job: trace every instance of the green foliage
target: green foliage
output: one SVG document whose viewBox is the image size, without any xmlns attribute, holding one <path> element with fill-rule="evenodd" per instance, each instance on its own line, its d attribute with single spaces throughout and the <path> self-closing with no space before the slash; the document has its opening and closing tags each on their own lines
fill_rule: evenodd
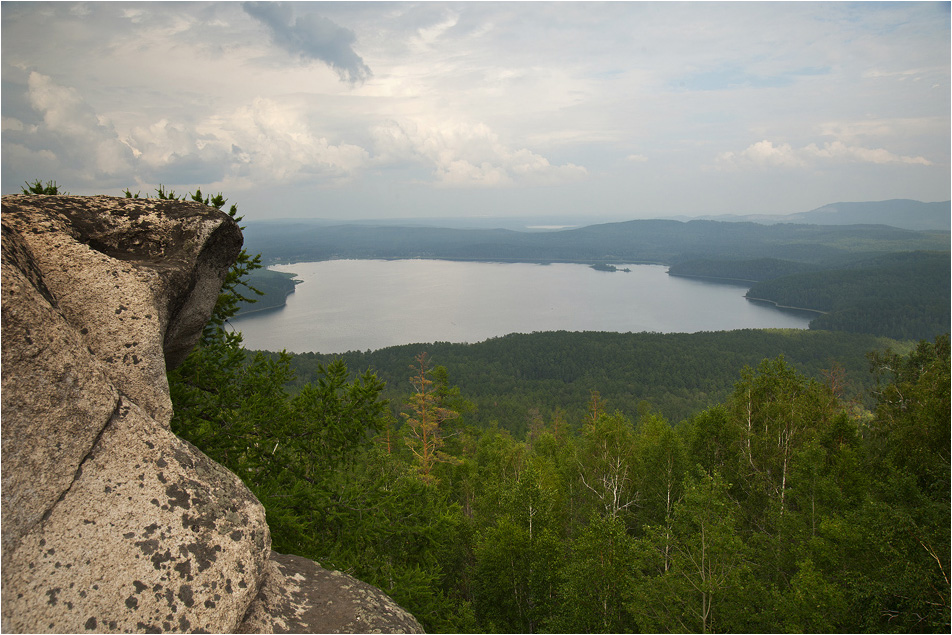
<svg viewBox="0 0 952 635">
<path fill-rule="evenodd" d="M 593 421 L 583 426 L 578 449 L 578 476 L 587 492 L 588 503 L 592 513 L 603 518 L 619 519 L 624 520 L 630 517 L 634 506 L 640 503 L 639 489 L 645 476 L 638 458 L 633 423 L 618 412 L 612 415 L 601 414 Z"/>
<path fill-rule="evenodd" d="M 780 522 L 782 516 L 788 512 L 788 490 L 792 484 L 792 469 L 794 457 L 800 448 L 814 437 L 817 428 L 825 426 L 832 398 L 827 388 L 814 381 L 809 381 L 789 366 L 782 356 L 773 360 L 764 360 L 756 371 L 746 368 L 728 403 L 728 416 L 736 430 L 735 464 L 724 466 L 734 480 L 735 496 L 752 502 L 745 511 L 750 528 L 764 531 Z"/>
<path fill-rule="evenodd" d="M 841 586 L 833 582 L 808 559 L 798 564 L 796 573 L 791 580 L 790 589 L 784 594 L 780 611 L 785 627 L 785 632 L 839 632 L 844 630 L 843 616 L 848 612 L 847 594 Z"/>
<path fill-rule="evenodd" d="M 627 532 L 624 524 L 620 519 L 595 517 L 571 544 L 571 552 L 562 574 L 563 581 L 559 589 L 559 610 L 552 625 L 554 632 L 581 633 L 611 633 L 634 632 L 637 627 L 629 608 L 638 580 L 636 573 L 637 555 L 634 538 Z"/>
<path fill-rule="evenodd" d="M 561 546 L 554 521 L 555 492 L 547 482 L 545 474 L 537 466 L 531 465 L 522 471 L 507 495 L 503 497 L 505 508 L 511 511 L 501 515 L 495 523 L 481 532 L 476 539 L 473 596 L 477 619 L 492 632 L 538 633 L 555 611 L 556 590 L 562 559 Z"/>
<path fill-rule="evenodd" d="M 642 627 L 651 630 L 706 632 L 738 630 L 749 631 L 749 623 L 738 610 L 743 602 L 751 571 L 751 550 L 739 534 L 740 509 L 728 494 L 729 484 L 716 472 L 710 474 L 700 470 L 685 480 L 685 494 L 675 507 L 671 537 L 661 532 L 651 532 L 639 542 L 643 552 L 646 577 L 637 588 L 636 600 L 630 607 Z M 672 556 L 668 559 L 662 556 L 670 543 Z"/>
<path fill-rule="evenodd" d="M 569 332 L 547 332 L 509 335 L 474 344 L 428 343 L 425 349 L 446 368 L 475 409 L 465 414 L 466 423 L 485 429 L 494 421 L 520 438 L 526 438 L 531 411 L 551 420 L 558 413 L 575 428 L 586 412 L 591 389 L 598 389 L 608 408 L 635 419 L 640 403 L 646 401 L 666 420 L 675 423 L 726 400 L 741 369 L 783 352 L 788 363 L 803 374 L 818 380 L 837 363 L 843 367 L 848 382 L 843 397 L 872 408 L 868 392 L 876 384 L 868 372 L 867 352 L 901 344 L 867 335 L 798 330 L 744 330 L 724 332 L 684 334 Z M 354 370 L 372 369 L 387 385 L 386 396 L 396 405 L 412 390 L 405 371 L 423 345 L 405 345 L 364 352 L 356 351 L 340 355 L 296 354 L 291 361 L 299 383 L 312 379 L 315 367 L 340 357 Z"/>
<path fill-rule="evenodd" d="M 168 373 L 174 409 L 172 430 L 197 445 L 210 456 L 238 474 L 266 507 L 275 550 L 313 557 L 324 554 L 314 549 L 314 536 L 326 534 L 333 523 L 337 474 L 351 468 L 357 454 L 370 443 L 371 435 L 383 428 L 387 404 L 378 398 L 382 385 L 369 373 L 349 384 L 347 367 L 339 361 L 321 369 L 318 380 L 291 397 L 284 388 L 291 375 L 286 356 L 276 360 L 262 355 L 247 356 L 235 340 L 223 332 L 220 337 L 207 339 L 191 353 L 182 365 Z"/>
<path fill-rule="evenodd" d="M 675 601 L 681 604 L 686 626 L 692 631 L 701 632 L 713 631 L 718 622 L 725 622 L 724 627 L 730 623 L 721 618 L 723 599 L 729 590 L 736 590 L 749 566 L 748 550 L 737 531 L 739 512 L 735 503 L 728 496 L 728 484 L 716 473 L 702 473 L 687 483 L 684 499 L 675 509 L 675 547 L 671 568 L 665 577 L 680 577 L 675 587 L 679 589 Z"/>
<path fill-rule="evenodd" d="M 782 277 L 754 285 L 747 293 L 748 297 L 764 299 L 786 306 L 805 308 L 825 312 L 811 322 L 811 328 L 876 334 L 899 339 L 933 338 L 947 330 L 950 319 L 950 261 L 948 252 L 911 252 L 888 255 L 861 261 L 847 268 Z"/>
<path fill-rule="evenodd" d="M 752 260 L 736 260 L 732 259 L 714 260 L 692 260 L 678 263 L 673 265 L 669 268 L 668 273 L 674 275 L 732 280 L 747 282 L 754 282 L 774 279 L 805 272 L 816 271 L 820 265 L 771 258 L 761 258 Z"/>
<path fill-rule="evenodd" d="M 952 522 L 950 515 L 950 360 L 949 337 L 947 333 L 932 342 L 922 341 L 907 357 L 890 353 L 870 355 L 873 370 L 880 379 L 876 416 L 867 430 L 871 453 L 873 502 L 861 508 L 866 526 L 877 528 L 865 539 L 883 554 L 867 575 L 883 584 L 866 598 L 899 630 L 948 630 L 950 623 L 950 536 L 948 528 Z"/>
<path fill-rule="evenodd" d="M 597 412 L 572 425 L 534 413 L 524 442 L 497 428 L 462 427 L 449 464 L 440 465 L 439 479 L 419 479 L 417 457 L 385 441 L 389 417 L 372 395 L 382 388 L 368 377 L 351 387 L 340 361 L 320 371 L 325 381 L 290 398 L 279 385 L 288 374 L 282 359 L 249 358 L 251 365 L 271 363 L 274 385 L 249 371 L 246 384 L 270 422 L 235 425 L 197 440 L 233 462 L 267 507 L 277 544 L 378 585 L 417 616 L 428 630 L 442 632 L 805 631 L 902 632 L 912 630 L 943 631 L 948 629 L 948 500 L 941 470 L 897 459 L 936 441 L 930 431 L 912 434 L 913 425 L 939 413 L 949 397 L 938 388 L 948 373 L 947 343 L 922 344 L 908 357 L 887 353 L 874 356 L 883 372 L 877 412 L 858 419 L 837 399 L 835 387 L 805 378 L 780 356 L 743 371 L 729 398 L 672 429 L 659 414 L 642 407 L 636 424 L 623 415 Z M 444 371 L 427 376 L 431 404 L 463 399 Z M 216 402 L 206 408 L 206 419 L 230 409 Z M 255 442 L 240 430 L 273 429 Z M 209 363 L 209 373 L 228 364 L 220 360 Z M 292 439 L 309 438 L 300 448 Z"/>
<path fill-rule="evenodd" d="M 332 496 L 319 509 L 325 516 L 322 526 L 310 534 L 309 554 L 327 566 L 348 571 L 357 577 L 384 590 L 402 606 L 411 611 L 429 632 L 464 632 L 474 630 L 474 616 L 463 592 L 467 581 L 458 574 L 469 553 L 470 538 L 468 523 L 459 506 L 450 499 L 445 489 L 424 481 L 411 471 L 403 458 L 387 452 L 385 446 L 373 444 L 359 453 L 349 469 L 336 471 Z"/>
<path fill-rule="evenodd" d="M 638 515 L 641 526 L 671 527 L 675 504 L 683 497 L 683 477 L 689 466 L 688 457 L 683 439 L 663 418 L 656 414 L 649 413 L 640 418 L 637 429 L 637 445 L 640 456 L 644 478 L 641 490 L 641 502 Z"/>
<path fill-rule="evenodd" d="M 392 457 L 382 454 L 372 438 L 389 424 L 388 404 L 379 397 L 383 386 L 369 371 L 352 381 L 342 359 L 317 367 L 312 381 L 290 394 L 285 387 L 293 376 L 288 355 L 251 355 L 242 350 L 240 333 L 228 332 L 226 325 L 239 303 L 251 300 L 243 295 L 249 273 L 260 266 L 260 256 L 250 257 L 243 251 L 225 282 L 212 318 L 200 343 L 181 365 L 168 374 L 174 410 L 172 429 L 237 474 L 265 506 L 274 550 L 302 555 L 352 572 L 390 592 L 398 601 L 413 611 L 427 628 L 452 631 L 473 630 L 472 610 L 447 594 L 453 591 L 442 572 L 441 563 L 455 548 L 463 524 L 457 507 L 436 492 L 420 490 L 425 486 Z M 226 204 L 223 196 L 203 197 L 199 189 L 189 198 L 220 209 Z M 175 193 L 159 187 L 157 198 L 177 200 Z M 239 220 L 233 204 L 228 213 Z"/>
<path fill-rule="evenodd" d="M 32 183 L 26 182 L 25 187 L 21 187 L 21 193 L 28 195 L 60 195 L 58 194 L 68 195 L 68 192 L 59 192 L 59 188 L 55 181 L 51 180 L 44 184 L 41 180 L 37 179 Z"/>
<path fill-rule="evenodd" d="M 950 427 L 950 355 L 949 334 L 937 338 L 934 343 L 921 341 L 913 352 L 905 357 L 892 352 L 870 354 L 871 367 L 881 383 L 876 391 L 878 399 L 876 427 L 871 431 L 885 460 L 915 477 L 920 487 L 931 489 L 937 499 L 948 498 L 950 490 Z"/>
</svg>

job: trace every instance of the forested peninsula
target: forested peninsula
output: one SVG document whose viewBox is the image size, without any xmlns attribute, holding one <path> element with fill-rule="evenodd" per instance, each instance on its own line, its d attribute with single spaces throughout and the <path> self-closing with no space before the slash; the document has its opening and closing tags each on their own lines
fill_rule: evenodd
<svg viewBox="0 0 952 635">
<path fill-rule="evenodd" d="M 811 328 L 828 330 L 878 334 L 897 339 L 916 339 L 932 337 L 949 329 L 950 290 L 951 286 L 949 252 L 903 252 L 856 261 L 845 268 L 795 274 L 771 279 L 754 284 L 747 293 L 747 297 L 768 300 L 781 305 L 800 307 L 823 313 L 811 323 Z"/>
<path fill-rule="evenodd" d="M 294 278 L 295 274 L 261 268 L 256 270 L 249 274 L 249 285 L 258 292 L 252 292 L 248 301 L 244 301 L 239 304 L 238 314 L 242 315 L 272 310 L 285 306 L 286 297 L 294 292 L 294 287 L 301 281 Z"/>
</svg>

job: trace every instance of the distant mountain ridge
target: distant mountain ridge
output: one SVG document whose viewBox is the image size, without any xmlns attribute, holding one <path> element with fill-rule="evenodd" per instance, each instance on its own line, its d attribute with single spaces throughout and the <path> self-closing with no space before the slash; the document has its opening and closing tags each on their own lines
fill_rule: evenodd
<svg viewBox="0 0 952 635">
<path fill-rule="evenodd" d="M 691 217 L 695 219 L 734 222 L 754 222 L 762 224 L 790 223 L 824 225 L 842 225 L 875 224 L 919 231 L 952 229 L 952 201 L 932 202 L 924 202 L 908 199 L 891 199 L 893 200 L 862 202 L 841 202 L 825 205 L 810 211 L 784 215 L 755 214 L 751 215 L 712 215 Z"/>
<path fill-rule="evenodd" d="M 809 211 L 782 215 L 775 214 L 663 215 L 644 220 L 672 220 L 684 222 L 694 220 L 710 220 L 724 222 L 752 222 L 764 225 L 772 225 L 784 223 L 826 225 L 848 225 L 865 224 L 884 225 L 916 231 L 952 231 L 952 201 L 924 202 L 908 199 L 893 199 L 881 201 L 831 203 Z M 587 211 L 579 214 L 535 215 L 420 217 L 339 219 L 327 218 L 274 218 L 245 221 L 255 226 L 281 225 L 285 226 L 297 224 L 303 229 L 344 225 L 374 227 L 408 227 L 493 230 L 503 229 L 524 232 L 545 233 L 602 224 L 624 222 L 630 219 L 616 215 L 600 214 Z"/>
<path fill-rule="evenodd" d="M 563 262 L 623 264 L 648 263 L 672 265 L 690 260 L 745 260 L 772 258 L 832 267 L 867 256 L 900 251 L 949 251 L 949 231 L 917 231 L 882 225 L 833 225 L 710 221 L 636 220 L 548 232 L 360 225 L 323 226 L 304 222 L 282 223 L 247 223 L 245 248 L 251 253 L 261 253 L 266 264 L 339 259 L 394 259 L 415 258 L 509 262 Z"/>
</svg>

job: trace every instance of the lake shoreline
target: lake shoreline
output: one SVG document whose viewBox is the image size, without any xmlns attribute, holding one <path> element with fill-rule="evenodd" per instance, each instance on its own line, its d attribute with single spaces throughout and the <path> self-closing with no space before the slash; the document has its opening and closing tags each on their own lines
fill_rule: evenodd
<svg viewBox="0 0 952 635">
<path fill-rule="evenodd" d="M 249 315 L 259 314 L 260 313 L 282 309 L 286 307 L 287 299 L 290 295 L 294 293 L 294 289 L 293 288 L 282 297 L 280 304 L 277 304 L 259 307 L 246 310 L 241 310 L 231 319 L 237 319 Z"/>
<path fill-rule="evenodd" d="M 708 280 L 735 284 L 738 286 L 745 286 L 750 287 L 760 281 L 747 279 L 716 276 L 707 276 L 696 274 L 673 273 L 669 271 L 666 273 L 671 276 L 695 279 Z"/>
<path fill-rule="evenodd" d="M 767 303 L 772 305 L 779 309 L 798 311 L 813 313 L 821 315 L 826 315 L 828 312 L 807 308 L 782 305 L 775 301 L 763 298 L 760 298 L 745 296 L 746 299 L 750 301 Z"/>
<path fill-rule="evenodd" d="M 670 266 L 670 263 L 658 261 L 617 259 L 570 259 L 548 258 L 519 258 L 447 257 L 423 255 L 419 256 L 391 257 L 382 256 L 374 257 L 337 257 L 301 260 L 276 260 L 268 263 L 266 267 L 279 266 L 290 266 L 296 264 L 345 261 L 385 261 L 389 262 L 408 261 L 438 261 L 495 264 L 537 264 L 541 265 L 556 264 L 576 264 L 589 266 L 598 264 L 615 265 L 641 265 Z"/>
<path fill-rule="evenodd" d="M 626 275 L 605 275 L 585 263 L 511 263 L 433 259 L 340 259 L 275 265 L 271 268 L 286 274 L 292 271 L 306 283 L 295 289 L 282 310 L 253 310 L 234 319 L 235 328 L 243 332 L 248 349 L 335 352 L 354 350 L 372 350 L 416 341 L 478 342 L 512 333 L 529 333 L 537 331 L 670 332 L 683 333 L 758 328 L 808 328 L 809 316 L 744 300 L 745 289 L 735 285 L 668 275 L 664 265 L 632 265 Z"/>
</svg>

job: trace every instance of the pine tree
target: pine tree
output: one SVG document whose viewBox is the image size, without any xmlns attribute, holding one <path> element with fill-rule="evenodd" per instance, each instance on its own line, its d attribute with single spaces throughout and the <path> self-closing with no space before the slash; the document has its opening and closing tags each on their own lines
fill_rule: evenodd
<svg viewBox="0 0 952 635">
<path fill-rule="evenodd" d="M 460 416 L 457 412 L 442 406 L 438 390 L 430 376 L 429 360 L 426 352 L 422 352 L 415 358 L 416 364 L 410 367 L 414 371 L 409 380 L 416 391 L 408 400 L 409 412 L 401 413 L 407 422 L 406 442 L 414 456 L 417 471 L 423 480 L 429 482 L 434 481 L 433 468 L 439 462 L 454 462 L 454 459 L 442 451 L 444 440 L 441 424 L 446 421 Z"/>
</svg>

